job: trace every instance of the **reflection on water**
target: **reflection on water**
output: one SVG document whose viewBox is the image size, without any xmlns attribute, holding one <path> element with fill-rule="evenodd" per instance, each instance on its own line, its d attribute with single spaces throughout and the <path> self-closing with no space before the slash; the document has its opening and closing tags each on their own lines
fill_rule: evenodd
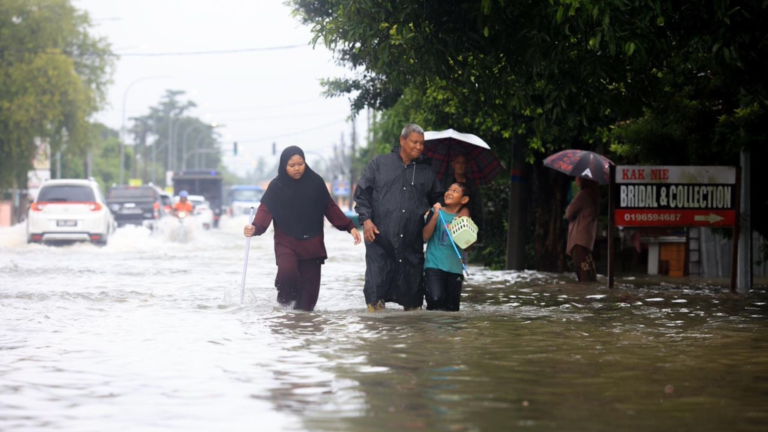
<svg viewBox="0 0 768 432">
<path fill-rule="evenodd" d="M 732 297 L 718 280 L 681 288 L 668 278 L 619 278 L 619 289 L 609 292 L 600 284 L 579 287 L 570 275 L 474 270 L 472 281 L 465 286 L 461 313 L 387 311 L 378 315 L 365 313 L 362 289 L 364 247 L 353 247 L 348 234 L 327 230 L 327 241 L 332 255 L 326 264 L 318 309 L 314 314 L 277 308 L 273 285 L 275 268 L 270 238 L 252 240 L 245 306 L 237 304 L 244 242 L 240 234 L 243 221 L 224 221 L 221 230 L 195 232 L 189 244 L 172 243 L 167 236 L 133 228 L 120 229 L 104 249 L 85 244 L 57 247 L 25 244 L 23 226 L 0 231 L 0 430 L 298 430 L 331 431 L 446 430 L 453 431 L 538 430 L 639 431 L 658 430 L 768 430 L 768 413 L 764 408 L 768 394 L 768 292 L 760 288 L 745 298 Z"/>
</svg>

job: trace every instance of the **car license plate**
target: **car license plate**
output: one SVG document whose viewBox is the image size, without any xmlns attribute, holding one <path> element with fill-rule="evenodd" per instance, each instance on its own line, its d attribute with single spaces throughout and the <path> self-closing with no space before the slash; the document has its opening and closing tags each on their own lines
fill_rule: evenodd
<svg viewBox="0 0 768 432">
<path fill-rule="evenodd" d="M 57 220 L 57 226 L 60 227 L 73 227 L 77 226 L 77 221 L 75 220 Z"/>
<path fill-rule="evenodd" d="M 142 209 L 138 208 L 126 208 L 121 211 L 122 214 L 139 214 L 143 213 Z"/>
</svg>

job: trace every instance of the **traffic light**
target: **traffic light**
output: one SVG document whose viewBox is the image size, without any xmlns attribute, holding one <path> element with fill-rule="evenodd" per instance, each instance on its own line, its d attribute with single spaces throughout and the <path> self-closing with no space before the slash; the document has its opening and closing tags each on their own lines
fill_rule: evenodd
<svg viewBox="0 0 768 432">
<path fill-rule="evenodd" d="M 238 144 L 239 143 L 235 142 L 234 141 L 233 154 L 236 156 L 238 153 Z"/>
</svg>

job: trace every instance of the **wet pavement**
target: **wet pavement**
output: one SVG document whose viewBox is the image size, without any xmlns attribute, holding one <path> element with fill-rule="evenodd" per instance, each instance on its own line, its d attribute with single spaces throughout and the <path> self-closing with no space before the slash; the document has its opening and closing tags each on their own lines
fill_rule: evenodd
<svg viewBox="0 0 768 432">
<path fill-rule="evenodd" d="M 326 228 L 329 259 L 324 267 L 320 300 L 313 314 L 277 308 L 273 284 L 276 271 L 270 233 L 252 241 L 245 305 L 238 305 L 244 245 L 243 220 L 225 220 L 219 230 L 193 232 L 186 244 L 173 242 L 170 234 L 152 235 L 144 229 L 121 228 L 103 249 L 89 244 L 61 246 L 26 245 L 23 226 L 0 229 L 0 430 L 78 431 L 215 431 L 368 431 L 413 430 L 482 431 L 513 430 L 552 431 L 761 431 L 768 430 L 768 290 L 759 287 L 746 297 L 731 296 L 722 281 L 681 280 L 641 277 L 618 277 L 618 289 L 608 292 L 602 283 L 579 287 L 572 276 L 529 272 L 497 272 L 471 267 L 472 279 L 465 286 L 461 313 L 405 312 L 392 308 L 381 314 L 365 313 L 363 296 L 364 246 L 353 246 L 350 235 Z"/>
</svg>

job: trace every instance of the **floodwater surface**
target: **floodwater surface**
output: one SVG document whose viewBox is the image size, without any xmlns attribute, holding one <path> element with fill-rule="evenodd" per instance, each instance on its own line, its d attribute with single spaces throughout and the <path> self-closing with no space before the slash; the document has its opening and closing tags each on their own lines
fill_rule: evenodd
<svg viewBox="0 0 768 432">
<path fill-rule="evenodd" d="M 363 294 L 364 246 L 353 246 L 351 235 L 326 228 L 326 241 L 330 256 L 323 269 L 323 281 L 317 311 L 310 313 L 282 309 L 275 303 L 275 264 L 270 233 L 252 240 L 245 303 L 238 304 L 245 243 L 241 233 L 245 220 L 224 220 L 219 230 L 197 231 L 183 244 L 139 228 L 121 228 L 103 249 L 86 243 L 63 246 L 26 245 L 23 225 L 0 230 L 0 431 L 380 431 L 403 430 L 476 431 L 524 430 L 537 431 L 768 431 L 768 294 L 762 288 L 737 298 L 712 280 L 681 287 L 670 279 L 618 278 L 619 288 L 609 293 L 601 284 L 577 286 L 573 276 L 530 272 L 497 272 L 471 267 L 472 278 L 465 286 L 461 313 L 404 312 L 396 305 L 377 315 L 365 312 Z"/>
</svg>

